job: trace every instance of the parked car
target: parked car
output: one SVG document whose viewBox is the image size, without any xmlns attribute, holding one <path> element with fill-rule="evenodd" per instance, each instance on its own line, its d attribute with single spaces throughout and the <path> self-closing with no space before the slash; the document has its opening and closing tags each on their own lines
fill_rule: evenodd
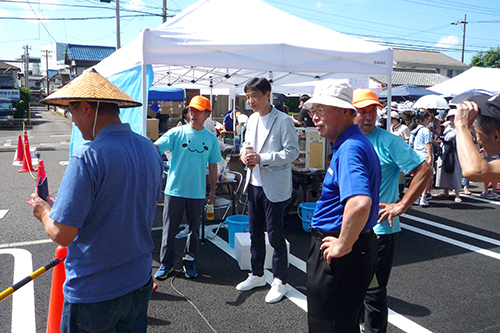
<svg viewBox="0 0 500 333">
<path fill-rule="evenodd" d="M 16 110 L 12 105 L 12 100 L 7 98 L 4 98 L 0 97 L 0 125 L 5 124 L 9 124 L 9 125 L 13 124 L 14 114 Z"/>
</svg>

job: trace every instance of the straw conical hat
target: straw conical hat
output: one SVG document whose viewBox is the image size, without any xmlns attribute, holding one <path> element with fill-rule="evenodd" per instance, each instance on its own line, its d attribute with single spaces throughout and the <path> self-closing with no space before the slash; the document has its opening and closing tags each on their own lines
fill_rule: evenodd
<svg viewBox="0 0 500 333">
<path fill-rule="evenodd" d="M 64 106 L 69 106 L 70 102 L 80 101 L 117 103 L 120 108 L 135 107 L 143 105 L 136 101 L 116 86 L 93 69 L 82 74 L 58 90 L 39 102 L 51 105 Z"/>
</svg>

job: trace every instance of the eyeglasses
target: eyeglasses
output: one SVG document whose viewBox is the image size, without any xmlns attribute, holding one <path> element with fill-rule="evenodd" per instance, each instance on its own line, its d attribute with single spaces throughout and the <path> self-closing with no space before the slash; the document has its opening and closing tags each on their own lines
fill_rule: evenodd
<svg viewBox="0 0 500 333">
<path fill-rule="evenodd" d="M 69 112 L 71 115 L 71 110 L 77 107 L 80 103 L 81 102 L 78 102 L 76 103 L 72 106 L 66 107 L 65 106 L 64 111 L 65 117 Z"/>
<path fill-rule="evenodd" d="M 325 108 L 322 106 L 317 106 L 319 107 L 309 109 L 308 112 L 309 115 L 312 119 L 316 114 L 318 117 L 322 117 L 323 116 L 325 112 Z"/>
</svg>

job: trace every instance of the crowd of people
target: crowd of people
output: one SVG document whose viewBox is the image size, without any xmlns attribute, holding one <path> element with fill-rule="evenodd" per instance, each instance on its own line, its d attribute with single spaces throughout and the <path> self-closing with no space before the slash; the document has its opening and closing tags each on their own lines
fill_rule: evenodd
<svg viewBox="0 0 500 333">
<path fill-rule="evenodd" d="M 89 71 L 45 99 L 45 103 L 65 107 L 88 142 L 75 150 L 63 179 L 54 206 L 32 193 L 33 215 L 43 223 L 47 235 L 55 242 L 68 248 L 61 332 L 100 331 L 104 329 L 116 331 L 146 332 L 148 305 L 152 290 L 152 242 L 151 231 L 157 203 L 161 198 L 163 165 L 161 154 L 171 150 L 171 163 L 164 193 L 163 231 L 159 268 L 153 277 L 163 281 L 173 272 L 175 259 L 173 243 L 184 212 L 187 216 L 188 234 L 182 260 L 186 278 L 196 278 L 200 219 L 205 205 L 214 202 L 217 177 L 217 164 L 222 158 L 216 135 L 204 126 L 211 113 L 210 101 L 202 96 L 192 97 L 179 125 L 166 133 L 154 143 L 132 132 L 129 124 L 121 124 L 118 108 L 140 105 L 95 71 Z M 383 106 L 371 89 L 353 89 L 343 81 L 328 79 L 317 86 L 312 97 L 303 98 L 300 122 L 314 125 L 321 136 L 332 142 L 332 154 L 310 227 L 311 238 L 307 261 L 308 326 L 310 332 L 359 332 L 361 326 L 367 332 L 386 332 L 388 323 L 387 288 L 400 230 L 399 218 L 414 202 L 426 206 L 432 182 L 433 170 L 437 170 L 435 183 L 443 189 L 443 197 L 455 190 L 455 201 L 459 203 L 462 175 L 474 182 L 500 182 L 500 161 L 484 159 L 476 145 L 482 146 L 484 156 L 491 157 L 500 152 L 500 96 L 475 96 L 448 113 L 441 123 L 432 110 L 419 111 L 413 120 L 410 113 L 399 113 L 396 105 L 385 108 L 391 113 L 393 134 L 381 127 Z M 298 139 L 293 119 L 271 105 L 271 84 L 266 78 L 253 78 L 245 86 L 246 100 L 254 113 L 248 118 L 244 146 L 253 149 L 241 151 L 240 160 L 247 168 L 244 190 L 248 196 L 251 268 L 248 278 L 235 286 L 241 292 L 264 286 L 265 230 L 273 249 L 272 264 L 274 279 L 264 301 L 277 303 L 287 294 L 288 264 L 284 227 L 285 208 L 290 202 L 292 191 L 291 163 L 299 154 Z M 406 192 L 401 191 L 402 178 L 412 173 L 412 180 Z M 109 243 L 109 234 L 116 240 Z M 207 166 L 209 189 L 207 197 Z"/>
</svg>

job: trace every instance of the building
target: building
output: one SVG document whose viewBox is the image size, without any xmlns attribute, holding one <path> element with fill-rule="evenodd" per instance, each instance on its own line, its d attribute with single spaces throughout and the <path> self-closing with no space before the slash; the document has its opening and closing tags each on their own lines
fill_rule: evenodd
<svg viewBox="0 0 500 333">
<path fill-rule="evenodd" d="M 394 87 L 406 84 L 410 84 L 426 88 L 443 82 L 463 72 L 469 68 L 468 65 L 439 52 L 431 51 L 414 50 L 404 49 L 394 49 L 394 64 L 392 78 L 392 86 Z M 387 85 L 387 75 L 372 76 L 371 80 L 377 84 L 384 90 Z"/>
<path fill-rule="evenodd" d="M 67 44 L 65 56 L 65 64 L 70 67 L 70 74 L 72 78 L 79 76 L 84 70 L 95 65 L 105 58 L 112 54 L 116 49 L 115 47 L 101 46 L 85 45 L 71 44 Z"/>
</svg>

